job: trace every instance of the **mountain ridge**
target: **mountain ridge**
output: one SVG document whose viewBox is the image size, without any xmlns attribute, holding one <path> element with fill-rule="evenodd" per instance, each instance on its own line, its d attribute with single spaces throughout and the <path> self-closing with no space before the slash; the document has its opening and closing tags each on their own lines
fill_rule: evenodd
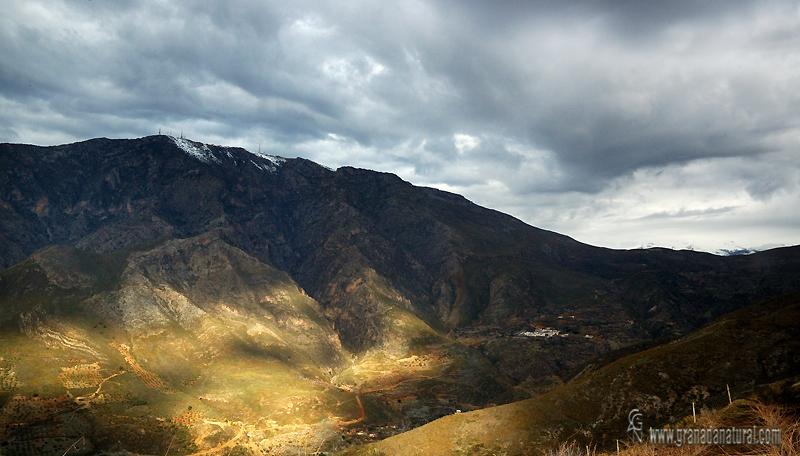
<svg viewBox="0 0 800 456">
<path fill-rule="evenodd" d="M 345 167 L 332 171 L 305 159 L 269 160 L 241 149 L 201 144 L 162 135 L 130 140 L 95 139 L 69 145 L 46 147 L 0 144 L 3 173 L 1 258 L 5 268 L 48 244 L 62 243 L 93 251 L 108 252 L 167 235 L 185 237 L 214 231 L 230 244 L 287 273 L 326 307 L 346 334 L 343 342 L 361 350 L 378 343 L 376 330 L 363 332 L 365 321 L 360 312 L 337 313 L 352 297 L 347 287 L 372 286 L 431 325 L 452 329 L 478 321 L 496 323 L 534 311 L 539 306 L 591 306 L 590 297 L 614 294 L 645 339 L 675 332 L 647 315 L 657 302 L 691 301 L 704 308 L 712 300 L 696 296 L 711 277 L 688 278 L 678 270 L 683 262 L 703 276 L 702 267 L 740 275 L 739 293 L 757 299 L 794 290 L 796 279 L 772 292 L 753 282 L 750 272 L 775 254 L 752 257 L 749 263 L 665 250 L 617 251 L 589 246 L 568 237 L 529 226 L 510 216 L 474 205 L 463 197 L 434 189 L 416 187 L 391 174 Z M 641 301 L 636 282 L 657 281 L 661 296 L 650 295 L 651 305 L 645 310 L 625 301 Z M 746 303 L 734 300 L 726 309 L 686 309 L 692 318 L 706 319 Z M 208 152 L 216 161 L 206 162 L 182 149 L 176 140 Z M 358 304 L 378 311 L 381 300 L 367 288 Z M 667 270 L 670 277 L 649 277 L 648 269 Z M 688 322 L 673 322 L 683 332 Z"/>
<path fill-rule="evenodd" d="M 57 398 L 67 385 L 105 385 L 112 399 L 103 404 L 89 391 L 78 391 L 98 412 L 84 412 L 88 421 L 126 415 L 127 425 L 153 431 L 155 447 L 126 446 L 139 452 L 161 453 L 171 437 L 152 423 L 177 419 L 187 440 L 182 448 L 208 450 L 235 428 L 211 424 L 229 418 L 243 429 L 268 416 L 269 425 L 257 425 L 265 448 L 280 448 L 282 437 L 299 431 L 340 438 L 330 449 L 383 437 L 452 413 L 543 395 L 570 380 L 577 368 L 612 350 L 665 337 L 680 337 L 718 316 L 762 300 L 800 291 L 800 246 L 730 257 L 662 249 L 619 251 L 586 245 L 563 235 L 532 227 L 511 216 L 473 204 L 460 195 L 413 185 L 392 174 L 347 167 L 331 170 L 306 159 L 282 159 L 162 135 L 128 140 L 97 139 L 54 147 L 0 144 L 0 348 L 14 355 L 0 367 L 6 407 L 40 405 L 31 394 Z M 197 415 L 200 425 L 184 424 L 188 407 Z M 36 362 L 48 368 L 37 379 Z M 236 389 L 245 378 L 253 387 Z M 4 436 L 18 440 L 20 430 Z"/>
</svg>

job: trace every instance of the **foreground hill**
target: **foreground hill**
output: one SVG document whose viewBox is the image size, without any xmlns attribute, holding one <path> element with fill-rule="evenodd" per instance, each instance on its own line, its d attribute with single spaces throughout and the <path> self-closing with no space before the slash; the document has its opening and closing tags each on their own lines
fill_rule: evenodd
<svg viewBox="0 0 800 456">
<path fill-rule="evenodd" d="M 500 454 L 513 455 L 534 454 L 558 447 L 559 443 L 573 440 L 612 449 L 616 439 L 627 440 L 628 412 L 636 407 L 642 412 L 646 426 L 657 427 L 676 421 L 691 413 L 693 401 L 699 409 L 711 405 L 727 404 L 727 386 L 740 394 L 751 394 L 760 385 L 785 380 L 794 388 L 785 390 L 795 402 L 800 401 L 800 294 L 796 294 L 748 307 L 718 319 L 674 342 L 625 357 L 536 398 L 501 406 L 448 416 L 411 431 L 365 446 L 348 449 L 341 455 L 415 455 Z M 785 389 L 773 384 L 773 392 Z"/>
</svg>

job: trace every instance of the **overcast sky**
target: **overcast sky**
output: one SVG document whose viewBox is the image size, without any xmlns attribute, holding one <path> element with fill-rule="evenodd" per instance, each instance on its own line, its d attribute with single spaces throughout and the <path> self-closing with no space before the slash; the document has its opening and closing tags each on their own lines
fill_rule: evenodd
<svg viewBox="0 0 800 456">
<path fill-rule="evenodd" d="M 98 137 L 133 138 L 169 131 L 202 142 L 243 147 L 289 157 L 301 156 L 334 168 L 345 165 L 392 172 L 413 183 L 461 193 L 476 203 L 507 212 L 533 225 L 563 233 L 586 243 L 616 248 L 650 245 L 706 250 L 800 244 L 800 5 L 797 1 L 669 0 L 472 1 L 468 0 L 332 1 L 207 0 L 203 1 L 3 0 L 0 4 L 0 141 L 52 145 Z"/>
</svg>

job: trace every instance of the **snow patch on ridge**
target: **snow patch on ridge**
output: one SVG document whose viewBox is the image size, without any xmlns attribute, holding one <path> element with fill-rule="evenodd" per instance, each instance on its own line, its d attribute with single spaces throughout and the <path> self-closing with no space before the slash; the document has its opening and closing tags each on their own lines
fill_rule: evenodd
<svg viewBox="0 0 800 456">
<path fill-rule="evenodd" d="M 265 163 L 266 164 L 260 164 L 250 160 L 250 163 L 257 168 L 261 170 L 272 172 L 274 172 L 278 169 L 270 162 L 269 164 Z"/>
<path fill-rule="evenodd" d="M 248 151 L 249 153 L 258 157 L 266 160 L 268 163 L 257 163 L 251 159 L 249 162 L 257 168 L 261 170 L 272 172 L 276 172 L 278 167 L 282 165 L 286 162 L 285 158 L 273 155 L 266 154 L 261 152 L 252 152 Z"/>
<path fill-rule="evenodd" d="M 204 143 L 198 143 L 182 138 L 178 138 L 171 136 L 168 137 L 181 149 L 186 153 L 204 163 L 219 162 L 219 159 L 215 157 L 210 149 Z"/>
<path fill-rule="evenodd" d="M 244 151 L 246 152 L 264 160 L 265 161 L 259 161 L 250 160 L 236 151 L 243 149 L 220 146 L 214 146 L 223 149 L 219 151 L 220 157 L 225 158 L 223 154 L 227 155 L 228 159 L 232 159 L 235 165 L 249 163 L 261 170 L 271 172 L 276 172 L 278 167 L 282 165 L 286 162 L 285 158 L 258 152 Z M 213 162 L 218 163 L 223 163 L 206 144 L 168 135 L 175 145 L 187 154 L 200 161 L 209 164 Z"/>
<path fill-rule="evenodd" d="M 280 166 L 287 161 L 285 158 L 279 156 L 271 155 L 259 152 L 250 152 L 252 154 L 265 159 L 271 162 L 275 166 Z"/>
</svg>

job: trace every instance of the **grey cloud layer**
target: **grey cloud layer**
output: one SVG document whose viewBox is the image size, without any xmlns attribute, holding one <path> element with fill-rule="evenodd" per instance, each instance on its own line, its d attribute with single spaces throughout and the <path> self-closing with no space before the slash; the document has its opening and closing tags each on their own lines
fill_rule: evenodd
<svg viewBox="0 0 800 456">
<path fill-rule="evenodd" d="M 264 148 L 281 155 L 303 155 L 330 165 L 348 164 L 396 172 L 413 182 L 454 189 L 537 224 L 547 209 L 544 199 L 555 198 L 572 214 L 602 212 L 601 202 L 586 201 L 586 197 L 641 190 L 643 170 L 678 169 L 706 159 L 715 164 L 693 198 L 708 200 L 706 206 L 653 209 L 650 219 L 689 214 L 745 213 L 741 208 L 796 191 L 800 137 L 800 12 L 795 1 L 690 1 L 654 2 L 629 1 L 503 2 L 474 1 L 330 2 L 210 1 L 206 2 L 156 1 L 125 2 L 64 0 L 43 2 L 10 0 L 0 6 L 0 141 L 55 143 L 97 136 L 137 136 L 155 133 L 158 128 L 181 130 L 194 139 Z M 723 180 L 726 188 L 732 181 L 752 202 L 714 200 L 709 192 Z M 561 228 L 568 218 L 552 223 Z"/>
</svg>

